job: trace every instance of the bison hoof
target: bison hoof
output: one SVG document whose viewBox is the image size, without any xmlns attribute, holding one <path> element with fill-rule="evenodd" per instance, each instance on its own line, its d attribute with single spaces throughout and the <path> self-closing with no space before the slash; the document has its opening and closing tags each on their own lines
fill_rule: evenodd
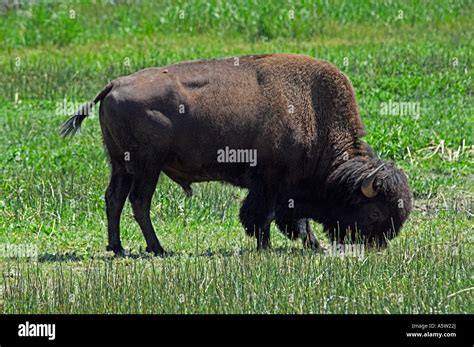
<svg viewBox="0 0 474 347">
<path fill-rule="evenodd" d="M 314 251 L 317 253 L 321 253 L 323 252 L 323 248 L 322 248 L 317 240 L 313 234 L 306 234 L 305 237 L 302 238 L 303 247 L 306 249 Z"/>
<path fill-rule="evenodd" d="M 152 253 L 156 256 L 163 257 L 167 254 L 161 246 L 157 246 L 149 247 L 147 245 L 146 250 L 147 252 Z"/>
<path fill-rule="evenodd" d="M 323 247 L 318 244 L 317 246 L 309 248 L 310 249 L 315 253 L 324 255 L 325 254 L 327 253 L 327 249 Z"/>
<path fill-rule="evenodd" d="M 271 247 L 271 243 L 265 243 L 261 244 L 257 244 L 257 251 L 262 251 L 269 250 L 273 247 Z"/>
<path fill-rule="evenodd" d="M 311 241 L 303 240 L 303 247 L 308 250 L 312 250 L 318 252 L 322 249 L 322 248 L 318 242 L 317 241 L 313 242 Z"/>
<path fill-rule="evenodd" d="M 187 188 L 189 189 L 185 189 L 186 198 L 187 197 L 189 198 L 193 196 L 193 191 L 191 187 Z"/>
<path fill-rule="evenodd" d="M 113 251 L 115 256 L 118 257 L 122 257 L 129 256 L 130 254 L 130 252 L 122 248 L 122 246 L 111 246 L 109 244 L 106 248 L 107 251 Z"/>
</svg>

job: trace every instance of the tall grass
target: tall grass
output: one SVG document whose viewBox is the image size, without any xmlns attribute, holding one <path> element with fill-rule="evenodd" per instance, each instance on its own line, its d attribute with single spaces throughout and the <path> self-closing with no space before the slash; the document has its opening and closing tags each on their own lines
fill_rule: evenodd
<svg viewBox="0 0 474 347">
<path fill-rule="evenodd" d="M 25 2 L 20 5 L 5 6 L 3 18 L 0 25 L 0 36 L 4 38 L 4 44 L 6 48 L 36 47 L 50 44 L 62 46 L 97 41 L 107 41 L 115 38 L 128 39 L 135 39 L 150 35 L 219 33 L 224 34 L 242 35 L 250 39 L 266 40 L 280 37 L 295 38 L 309 38 L 323 34 L 330 34 L 333 26 L 344 26 L 355 23 L 370 23 L 375 26 L 397 25 L 401 22 L 411 25 L 432 25 L 442 22 L 456 22 L 457 18 L 466 16 L 472 8 L 472 2 L 467 1 L 444 0 L 440 2 L 422 1 L 368 1 L 360 0 L 354 1 L 340 0 L 332 1 L 292 0 L 280 2 L 276 1 L 238 0 L 173 0 L 145 1 L 119 1 L 115 2 L 101 1 L 90 7 L 90 1 L 53 1 Z M 10 31 L 12 27 L 16 28 L 14 36 Z"/>
<path fill-rule="evenodd" d="M 28 313 L 454 313 L 470 313 L 473 308 L 472 282 L 465 275 L 470 269 L 468 256 L 472 256 L 472 248 L 467 245 L 464 232 L 458 228 L 451 230 L 454 238 L 437 243 L 427 241 L 435 232 L 427 227 L 413 240 L 406 238 L 385 255 L 370 253 L 363 258 L 321 256 L 290 249 L 281 249 L 269 254 L 256 253 L 249 250 L 208 255 L 177 256 L 158 260 L 150 258 L 116 260 L 94 259 L 78 263 L 70 262 L 49 264 L 11 261 L 4 265 L 3 312 Z"/>
</svg>

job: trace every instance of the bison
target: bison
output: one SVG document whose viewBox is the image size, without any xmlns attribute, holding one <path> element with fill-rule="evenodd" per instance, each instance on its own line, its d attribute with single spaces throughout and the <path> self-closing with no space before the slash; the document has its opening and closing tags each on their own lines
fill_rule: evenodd
<svg viewBox="0 0 474 347">
<path fill-rule="evenodd" d="M 270 248 L 270 226 L 272 221 L 291 239 L 301 238 L 306 247 L 319 249 L 319 244 L 310 228 L 309 219 L 321 223 L 331 240 L 340 242 L 361 240 L 368 244 L 383 248 L 388 240 L 397 235 L 411 210 L 411 195 L 405 174 L 391 163 L 380 159 L 362 138 L 365 134 L 351 83 L 342 72 L 328 62 L 303 55 L 283 54 L 268 54 L 221 59 L 183 62 L 159 68 L 148 68 L 110 82 L 91 103 L 85 105 L 62 125 L 61 136 L 76 134 L 92 106 L 100 102 L 99 117 L 103 138 L 111 165 L 111 177 L 105 196 L 108 225 L 108 249 L 118 255 L 124 252 L 120 238 L 120 216 L 127 196 L 131 203 L 134 216 L 142 231 L 149 251 L 157 255 L 165 253 L 156 235 L 150 217 L 150 206 L 160 173 L 164 173 L 191 195 L 191 183 L 206 181 L 221 181 L 249 190 L 240 210 L 240 219 L 248 235 L 256 237 L 258 249 Z M 247 154 L 245 150 L 255 154 L 255 161 L 236 160 L 235 154 Z"/>
</svg>

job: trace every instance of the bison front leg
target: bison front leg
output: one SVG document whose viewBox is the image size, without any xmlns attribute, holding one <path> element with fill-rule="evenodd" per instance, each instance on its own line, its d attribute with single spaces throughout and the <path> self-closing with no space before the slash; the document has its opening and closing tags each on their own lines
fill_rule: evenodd
<svg viewBox="0 0 474 347">
<path fill-rule="evenodd" d="M 270 229 L 270 225 L 274 218 L 275 200 L 274 196 L 269 192 L 267 192 L 263 189 L 255 189 L 250 191 L 243 203 L 240 212 L 240 219 L 248 235 L 257 238 L 257 248 L 258 250 L 271 248 Z"/>
<path fill-rule="evenodd" d="M 312 230 L 309 219 L 305 219 L 306 229 L 306 233 L 302 233 L 301 235 L 305 237 L 301 237 L 303 244 L 304 247 L 307 248 L 312 249 L 316 251 L 321 251 L 322 249 Z"/>
<path fill-rule="evenodd" d="M 156 255 L 163 255 L 164 251 L 155 233 L 150 216 L 150 210 L 152 198 L 154 193 L 160 172 L 160 169 L 153 172 L 147 171 L 143 171 L 134 175 L 133 181 L 129 197 L 132 206 L 134 217 L 141 229 L 147 244 L 146 251 L 152 252 Z"/>
<path fill-rule="evenodd" d="M 279 230 L 283 232 L 288 238 L 292 240 L 301 239 L 305 248 L 316 250 L 320 250 L 320 246 L 311 228 L 309 220 L 304 218 L 298 219 L 285 218 L 277 215 L 275 221 Z"/>
</svg>

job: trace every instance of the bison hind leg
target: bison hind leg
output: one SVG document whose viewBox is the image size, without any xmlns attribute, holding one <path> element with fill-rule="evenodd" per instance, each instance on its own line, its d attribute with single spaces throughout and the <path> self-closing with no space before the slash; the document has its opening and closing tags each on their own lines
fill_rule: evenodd
<svg viewBox="0 0 474 347">
<path fill-rule="evenodd" d="M 131 202 L 134 217 L 141 229 L 147 245 L 146 250 L 148 252 L 152 252 L 156 255 L 164 255 L 164 251 L 156 235 L 150 216 L 150 212 L 152 197 L 154 193 L 160 172 L 160 170 L 155 171 L 150 171 L 134 175 L 133 181 L 129 196 L 130 204 Z"/>
<path fill-rule="evenodd" d="M 105 193 L 108 237 L 108 243 L 106 250 L 114 252 L 118 256 L 126 255 L 127 253 L 122 246 L 120 238 L 120 221 L 123 207 L 131 188 L 132 182 L 132 176 L 127 172 L 121 151 L 112 138 L 108 130 L 104 127 L 102 127 L 104 142 L 106 150 L 111 166 L 111 170 L 110 181 Z"/>
</svg>

